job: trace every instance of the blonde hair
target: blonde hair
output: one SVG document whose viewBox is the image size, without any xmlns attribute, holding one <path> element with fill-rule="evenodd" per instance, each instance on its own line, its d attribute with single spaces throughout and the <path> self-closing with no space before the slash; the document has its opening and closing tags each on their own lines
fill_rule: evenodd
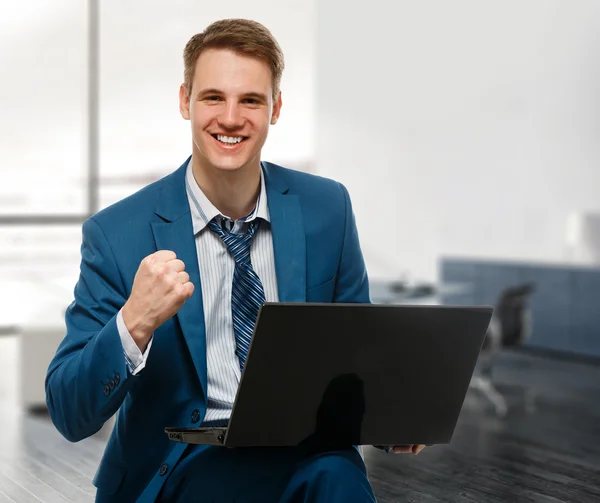
<svg viewBox="0 0 600 503">
<path fill-rule="evenodd" d="M 258 22 L 245 19 L 223 19 L 215 22 L 208 26 L 204 32 L 194 35 L 187 43 L 183 52 L 184 64 L 184 84 L 189 95 L 191 91 L 196 62 L 203 50 L 210 48 L 228 49 L 238 54 L 259 59 L 266 63 L 270 68 L 272 75 L 273 99 L 277 99 L 279 92 L 281 78 L 284 68 L 284 58 L 282 50 L 277 41 L 268 29 Z"/>
</svg>

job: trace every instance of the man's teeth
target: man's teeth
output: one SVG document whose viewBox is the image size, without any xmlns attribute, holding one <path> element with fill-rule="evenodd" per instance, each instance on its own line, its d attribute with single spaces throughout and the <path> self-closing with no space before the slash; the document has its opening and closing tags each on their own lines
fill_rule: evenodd
<svg viewBox="0 0 600 503">
<path fill-rule="evenodd" d="M 220 135 L 217 135 L 217 139 L 222 142 L 225 143 L 233 144 L 238 143 L 242 141 L 243 137 L 232 137 Z"/>
</svg>

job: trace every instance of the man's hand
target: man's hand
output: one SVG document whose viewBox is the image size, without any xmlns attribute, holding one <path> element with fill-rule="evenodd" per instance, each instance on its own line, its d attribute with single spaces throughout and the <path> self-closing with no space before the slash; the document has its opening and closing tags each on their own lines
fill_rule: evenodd
<svg viewBox="0 0 600 503">
<path fill-rule="evenodd" d="M 122 313 L 124 323 L 132 337 L 142 352 L 144 352 L 155 330 L 168 319 L 177 313 L 184 303 L 193 294 L 194 286 L 189 280 L 189 275 L 184 270 L 186 265 L 177 258 L 175 252 L 168 250 L 159 250 L 143 259 L 135 275 L 131 295 L 123 307 Z"/>
<path fill-rule="evenodd" d="M 416 445 L 403 445 L 389 446 L 389 452 L 393 452 L 394 454 L 407 453 L 412 453 L 417 456 L 426 445 L 418 444 Z"/>
</svg>

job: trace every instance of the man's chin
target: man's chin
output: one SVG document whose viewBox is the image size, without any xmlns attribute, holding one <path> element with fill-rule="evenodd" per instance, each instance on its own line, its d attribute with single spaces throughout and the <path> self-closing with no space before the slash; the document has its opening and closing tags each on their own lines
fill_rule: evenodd
<svg viewBox="0 0 600 503">
<path fill-rule="evenodd" d="M 215 170 L 225 173 L 235 173 L 243 170 L 249 166 L 249 162 L 217 162 L 212 163 Z"/>
<path fill-rule="evenodd" d="M 210 159 L 210 164 L 217 170 L 221 172 L 229 172 L 233 173 L 248 169 L 252 169 L 251 167 L 257 165 L 256 158 L 260 159 L 260 154 L 258 157 L 248 158 L 246 156 L 237 158 L 233 156 L 223 158 L 222 156 L 215 156 Z"/>
<path fill-rule="evenodd" d="M 206 168 L 214 172 L 219 172 L 224 174 L 229 173 L 235 173 L 249 169 L 252 170 L 251 166 L 259 165 L 260 161 L 260 152 L 256 155 L 250 158 L 246 155 L 241 155 L 237 156 L 233 155 L 217 155 L 213 152 L 200 152 L 199 158 Z"/>
</svg>

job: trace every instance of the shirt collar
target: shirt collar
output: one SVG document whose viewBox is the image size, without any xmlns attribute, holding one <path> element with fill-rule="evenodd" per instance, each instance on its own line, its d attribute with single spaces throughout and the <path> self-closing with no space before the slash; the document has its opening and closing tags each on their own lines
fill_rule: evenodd
<svg viewBox="0 0 600 503">
<path fill-rule="evenodd" d="M 199 187 L 193 175 L 191 157 L 186 168 L 186 176 L 185 181 L 187 194 L 191 212 L 194 236 L 203 230 L 212 219 L 219 216 L 226 219 L 231 219 L 220 212 L 210 201 Z M 261 162 L 260 177 L 260 190 L 257 204 L 250 214 L 242 220 L 249 222 L 257 218 L 270 222 L 270 218 L 268 209 L 266 189 L 262 163 Z"/>
</svg>

